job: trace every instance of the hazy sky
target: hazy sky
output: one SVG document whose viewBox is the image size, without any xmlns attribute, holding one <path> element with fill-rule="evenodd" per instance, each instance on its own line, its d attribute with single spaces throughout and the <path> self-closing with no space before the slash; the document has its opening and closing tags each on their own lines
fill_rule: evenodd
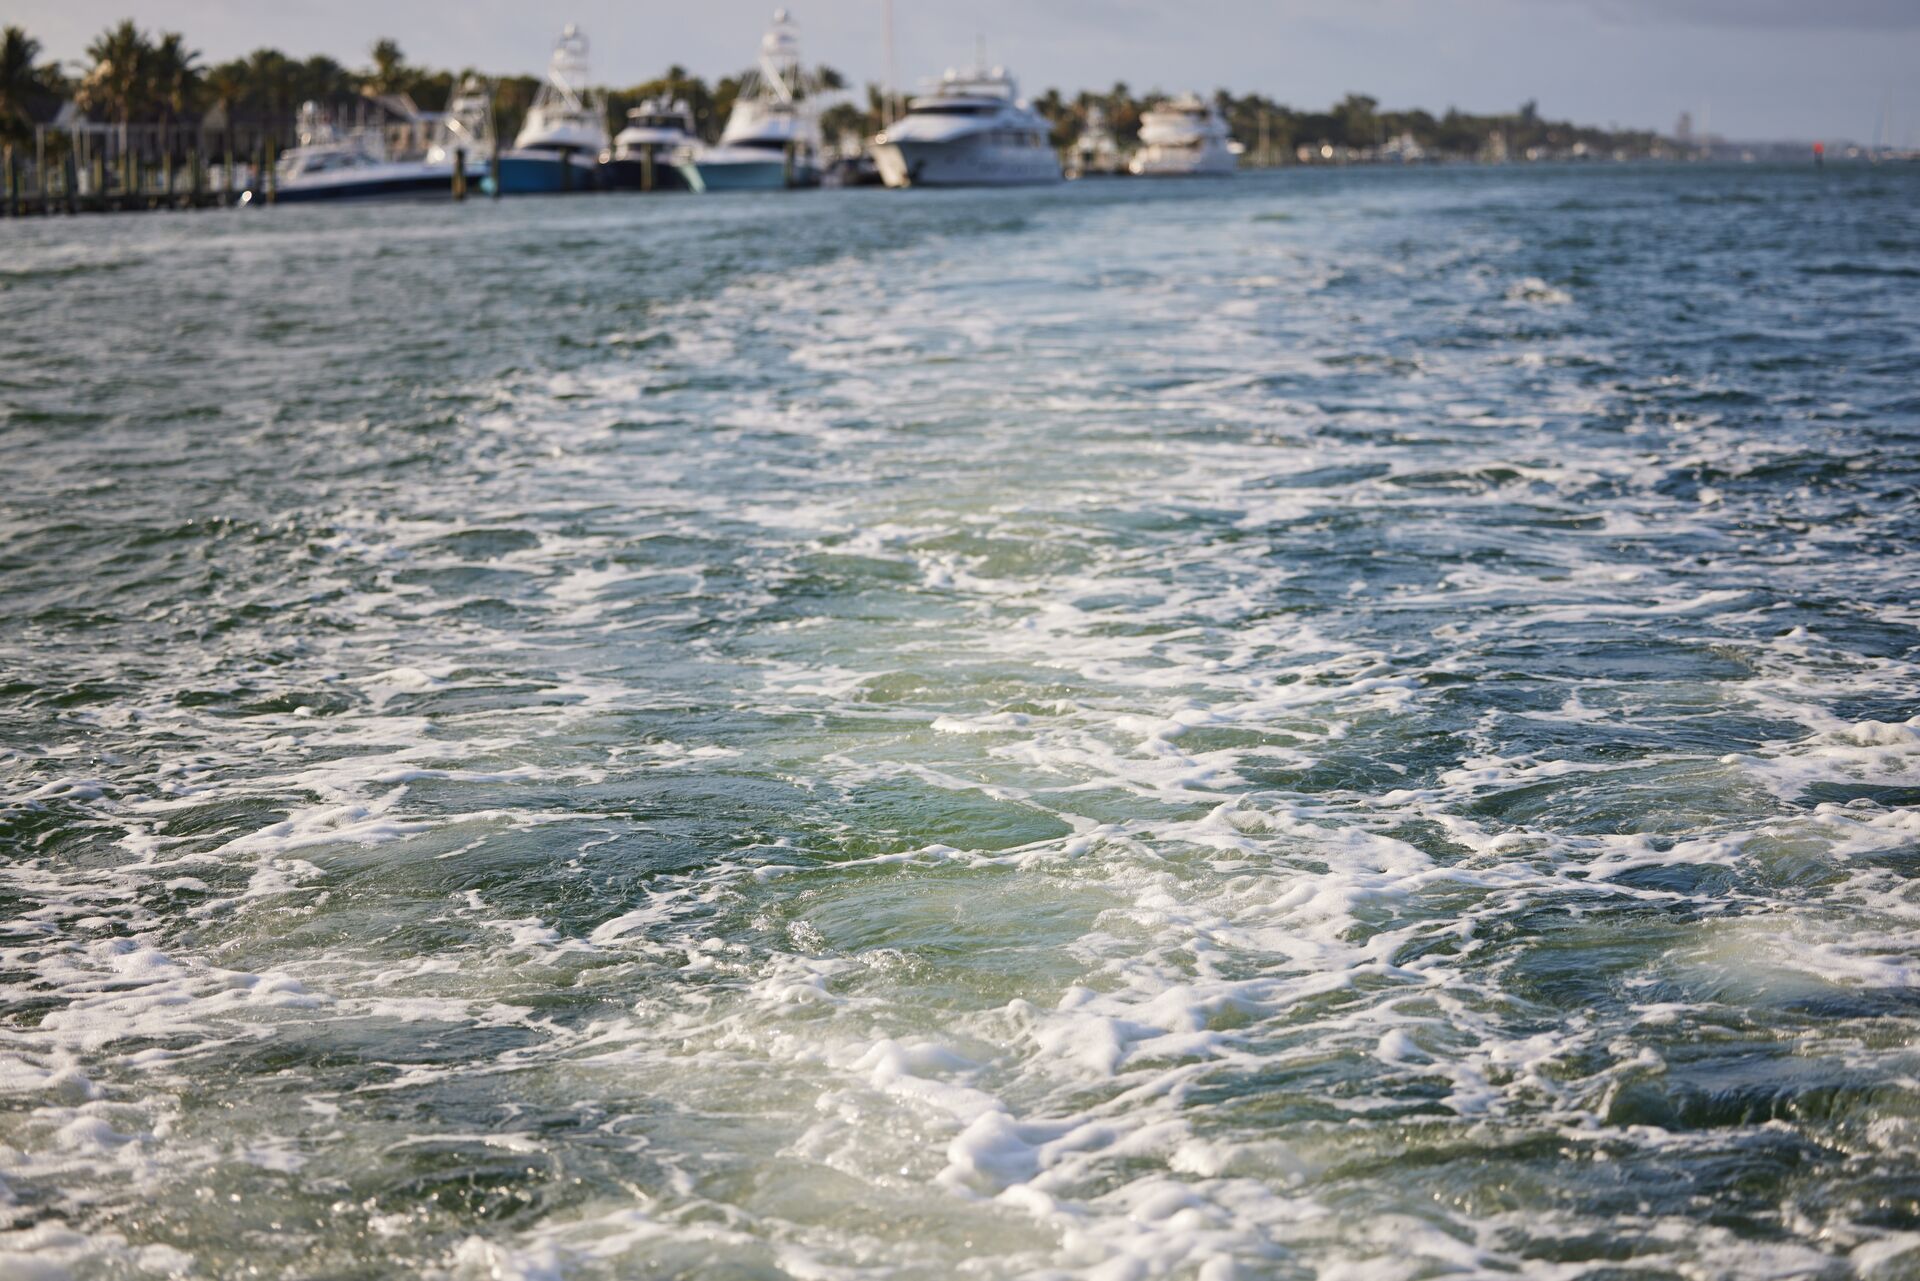
<svg viewBox="0 0 1920 1281">
<path fill-rule="evenodd" d="M 894 0 L 899 76 L 908 85 L 971 57 L 976 37 L 984 38 L 990 61 L 1007 64 L 1027 89 L 1105 87 L 1120 79 L 1135 88 L 1259 90 L 1299 107 L 1321 107 L 1356 89 L 1392 105 L 1503 111 L 1533 97 L 1550 117 L 1668 129 L 1681 109 L 1728 137 L 1872 139 L 1878 127 L 1893 141 L 1920 140 L 1920 0 Z M 374 38 L 392 35 L 416 63 L 503 72 L 540 70 L 561 23 L 577 21 L 593 41 L 594 79 L 615 85 L 638 82 L 677 62 L 710 77 L 750 66 L 773 0 L 559 0 L 78 0 L 3 0 L 0 22 L 24 24 L 56 57 L 72 60 L 107 23 L 129 15 L 148 28 L 180 30 L 212 61 L 270 44 L 300 56 L 321 51 L 357 67 Z M 792 0 L 807 59 L 836 66 L 856 82 L 883 76 L 882 0 Z"/>
</svg>

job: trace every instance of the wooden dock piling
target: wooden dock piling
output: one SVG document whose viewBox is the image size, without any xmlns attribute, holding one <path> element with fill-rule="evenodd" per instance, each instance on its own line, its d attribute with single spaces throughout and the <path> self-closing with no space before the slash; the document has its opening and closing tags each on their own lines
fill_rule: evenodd
<svg viewBox="0 0 1920 1281">
<path fill-rule="evenodd" d="M 452 197 L 455 202 L 464 202 L 467 192 L 467 153 L 465 148 L 456 148 L 454 152 L 454 163 L 452 177 Z"/>
</svg>

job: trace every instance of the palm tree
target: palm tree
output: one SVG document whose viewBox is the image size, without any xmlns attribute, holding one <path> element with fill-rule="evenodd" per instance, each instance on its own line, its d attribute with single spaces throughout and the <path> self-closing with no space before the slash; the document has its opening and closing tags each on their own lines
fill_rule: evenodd
<svg viewBox="0 0 1920 1281">
<path fill-rule="evenodd" d="M 1125 82 L 1117 81 L 1103 100 L 1109 125 L 1117 138 L 1130 138 L 1136 135 L 1140 127 L 1143 103 L 1135 99 Z"/>
<path fill-rule="evenodd" d="M 248 86 L 245 101 L 248 107 L 276 123 L 292 117 L 296 104 L 293 100 L 294 65 L 280 50 L 262 48 L 253 52 L 246 61 L 245 69 Z"/>
<path fill-rule="evenodd" d="M 149 89 L 161 113 L 163 123 L 170 123 L 173 118 L 190 114 L 195 106 L 204 75 L 199 52 L 186 48 L 183 35 L 168 31 L 153 49 L 150 64 Z"/>
<path fill-rule="evenodd" d="M 297 91 L 296 97 L 301 101 L 324 101 L 350 96 L 355 92 L 354 79 L 339 63 L 325 55 L 314 55 L 299 63 L 289 65 L 289 71 Z"/>
<path fill-rule="evenodd" d="M 1333 110 L 1345 145 L 1357 148 L 1372 147 L 1381 141 L 1379 124 L 1376 114 L 1379 100 L 1367 95 L 1350 92 Z"/>
<path fill-rule="evenodd" d="M 389 38 L 383 38 L 373 45 L 371 51 L 374 69 L 367 81 L 368 87 L 381 94 L 399 93 L 406 90 L 413 76 L 412 70 L 406 65 L 404 54 L 397 42 Z"/>
<path fill-rule="evenodd" d="M 90 111 L 99 110 L 124 125 L 147 108 L 151 90 L 150 76 L 154 49 L 148 38 L 129 19 L 101 34 L 86 50 L 93 64 L 82 82 L 78 95 L 81 106 Z"/>
<path fill-rule="evenodd" d="M 246 63 L 238 61 L 230 61 L 214 66 L 204 77 L 204 91 L 210 103 L 209 117 L 217 118 L 223 154 L 223 171 L 230 193 L 234 170 L 234 138 L 235 112 L 246 96 L 249 86 Z M 203 119 L 203 128 L 213 128 L 213 119 Z"/>
<path fill-rule="evenodd" d="M 104 32 L 86 49 L 93 64 L 82 81 L 77 97 L 80 106 L 90 112 L 100 112 L 121 125 L 120 180 L 124 189 L 132 189 L 137 181 L 139 161 L 128 136 L 128 125 L 138 115 L 145 115 L 154 96 L 152 82 L 154 49 L 148 37 L 130 20 L 126 20 Z"/>
<path fill-rule="evenodd" d="M 0 139 L 12 140 L 23 136 L 31 120 L 29 102 L 40 90 L 40 80 L 33 63 L 40 51 L 40 44 L 18 26 L 7 26 L 0 34 Z"/>
<path fill-rule="evenodd" d="M 246 64 L 238 62 L 229 62 L 216 65 L 204 76 L 204 89 L 209 104 L 224 120 L 231 122 L 234 111 L 244 98 L 249 87 Z"/>
</svg>

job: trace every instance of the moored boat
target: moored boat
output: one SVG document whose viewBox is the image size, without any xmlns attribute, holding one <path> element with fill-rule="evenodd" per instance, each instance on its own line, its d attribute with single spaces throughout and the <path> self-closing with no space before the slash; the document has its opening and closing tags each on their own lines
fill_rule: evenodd
<svg viewBox="0 0 1920 1281">
<path fill-rule="evenodd" d="M 1001 68 L 964 72 L 949 70 L 929 93 L 911 100 L 907 113 L 874 139 L 872 154 L 883 180 L 891 187 L 920 186 L 1027 185 L 1060 182 L 1064 174 L 1050 141 L 1048 122 L 1019 97 L 1016 81 Z"/>
<path fill-rule="evenodd" d="M 483 180 L 495 147 L 492 94 L 487 82 L 468 74 L 454 92 L 439 120 L 426 155 L 427 162 L 446 166 L 450 172 L 457 158 L 464 155 L 470 182 Z"/>
<path fill-rule="evenodd" d="M 1215 104 L 1189 92 L 1143 113 L 1140 134 L 1141 146 L 1129 162 L 1130 173 L 1141 176 L 1232 176 L 1238 169 L 1238 155 L 1228 127 Z"/>
<path fill-rule="evenodd" d="M 306 102 L 298 112 L 297 144 L 277 160 L 273 177 L 272 199 L 277 203 L 303 203 L 325 201 L 422 198 L 450 195 L 455 155 L 447 151 L 430 151 L 425 158 L 395 159 L 388 155 L 384 136 L 378 128 L 338 130 L 315 102 Z M 469 180 L 477 184 L 485 175 L 486 156 L 471 153 L 465 158 Z M 260 203 L 268 196 L 263 184 L 242 193 L 242 204 Z"/>
<path fill-rule="evenodd" d="M 601 157 L 609 148 L 605 98 L 588 87 L 588 38 L 573 24 L 566 25 L 550 61 L 547 79 L 538 92 L 512 148 L 502 153 L 499 162 L 500 191 L 509 194 L 597 190 Z"/>
<path fill-rule="evenodd" d="M 855 133 L 848 132 L 826 153 L 821 185 L 839 188 L 883 185 L 883 181 L 864 141 Z"/>
<path fill-rule="evenodd" d="M 677 167 L 678 158 L 698 142 L 693 116 L 686 100 L 661 97 L 646 100 L 628 112 L 628 123 L 613 139 L 612 153 L 601 165 L 602 184 L 609 189 L 632 191 L 685 191 L 688 185 Z"/>
<path fill-rule="evenodd" d="M 821 132 L 812 99 L 820 88 L 801 68 L 796 27 L 788 10 L 778 10 L 762 40 L 759 66 L 746 76 L 717 146 L 694 148 L 683 156 L 678 168 L 687 185 L 695 191 L 773 190 L 821 185 Z"/>
<path fill-rule="evenodd" d="M 1088 108 L 1084 127 L 1070 150 L 1067 173 L 1070 178 L 1079 178 L 1120 175 L 1127 172 L 1127 166 L 1108 122 L 1104 108 L 1095 103 Z"/>
</svg>

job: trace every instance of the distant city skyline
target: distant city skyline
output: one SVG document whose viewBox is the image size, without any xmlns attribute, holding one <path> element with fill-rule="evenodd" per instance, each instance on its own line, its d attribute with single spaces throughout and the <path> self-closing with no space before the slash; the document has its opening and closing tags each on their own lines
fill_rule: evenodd
<svg viewBox="0 0 1920 1281">
<path fill-rule="evenodd" d="M 1504 112 L 1533 99 L 1544 116 L 1670 132 L 1683 111 L 1696 131 L 1734 138 L 1920 142 L 1920 4 L 1909 0 L 1444 0 L 1200 0 L 1176 6 L 1142 0 L 978 0 L 966 7 L 894 0 L 897 77 L 903 89 L 971 58 L 977 41 L 1029 91 L 1102 89 L 1122 80 L 1134 89 L 1260 92 L 1297 108 L 1321 108 L 1352 92 L 1370 93 L 1388 107 Z M 609 85 L 636 84 L 676 63 L 711 79 L 748 67 L 774 6 L 769 0 L 709 0 L 697 6 L 638 7 L 630 0 L 573 0 L 553 8 L 514 0 L 470 0 L 458 7 L 393 0 L 329 0 L 324 4 L 216 0 L 14 0 L 0 21 L 24 26 L 45 45 L 45 56 L 75 62 L 99 30 L 128 16 L 149 30 L 178 30 L 212 63 L 269 45 L 299 56 L 324 53 L 350 66 L 364 66 L 375 39 L 393 37 L 415 64 L 504 74 L 540 72 L 561 21 L 576 21 L 593 40 L 593 79 Z M 886 78 L 880 0 L 798 0 L 792 6 L 808 61 L 832 64 L 856 86 Z"/>
</svg>

